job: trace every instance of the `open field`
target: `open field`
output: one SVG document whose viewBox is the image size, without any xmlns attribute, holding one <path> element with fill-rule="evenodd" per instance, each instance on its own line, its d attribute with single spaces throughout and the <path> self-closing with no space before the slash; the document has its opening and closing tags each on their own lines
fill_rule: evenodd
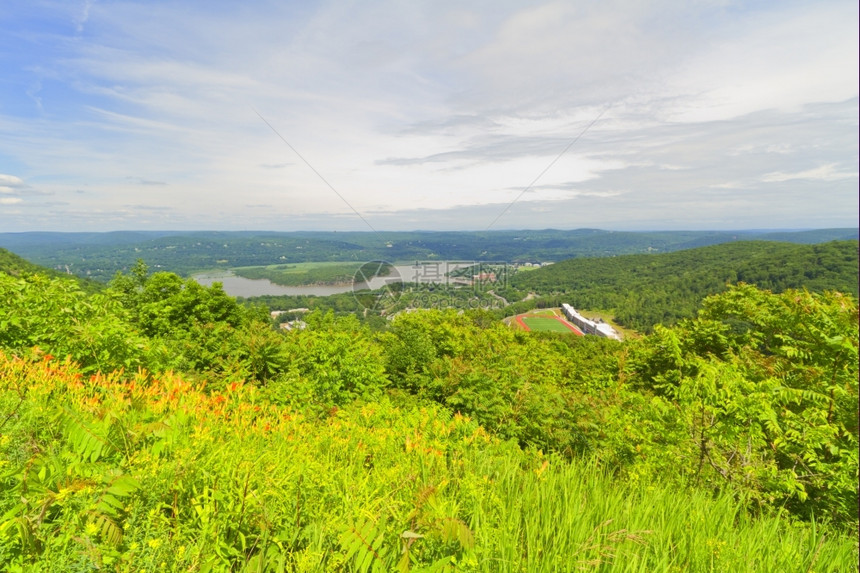
<svg viewBox="0 0 860 573">
<path fill-rule="evenodd" d="M 564 332 L 568 332 L 570 329 L 564 324 L 556 318 L 546 317 L 527 317 L 522 319 L 523 323 L 532 331 L 543 331 Z"/>
<path fill-rule="evenodd" d="M 537 309 L 527 313 L 528 316 L 543 317 L 558 317 L 562 316 L 558 311 L 558 309 Z"/>
<path fill-rule="evenodd" d="M 280 264 L 261 266 L 238 267 L 231 270 L 237 275 L 249 279 L 267 279 L 276 284 L 286 286 L 350 284 L 356 272 L 361 267 L 361 263 L 341 262 L 305 262 L 301 263 Z"/>
<path fill-rule="evenodd" d="M 571 332 L 580 335 L 584 334 L 580 330 L 566 320 L 558 309 L 540 309 L 508 319 L 506 322 L 515 328 L 530 331 Z"/>
</svg>

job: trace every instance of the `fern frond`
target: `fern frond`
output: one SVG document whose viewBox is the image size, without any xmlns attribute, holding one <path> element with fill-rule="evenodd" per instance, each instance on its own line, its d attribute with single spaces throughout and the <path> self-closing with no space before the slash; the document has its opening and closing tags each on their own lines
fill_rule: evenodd
<svg viewBox="0 0 860 573">
<path fill-rule="evenodd" d="M 97 420 L 92 423 L 88 423 L 80 419 L 71 411 L 64 408 L 60 417 L 62 426 L 75 452 L 83 459 L 92 462 L 98 461 L 103 455 L 116 452 L 120 449 L 116 444 L 111 434 L 111 420 Z"/>
<path fill-rule="evenodd" d="M 98 527 L 102 540 L 106 543 L 115 547 L 119 546 L 122 542 L 123 536 L 123 528 L 117 520 L 105 514 L 101 513 L 94 516 L 94 524 Z"/>
<path fill-rule="evenodd" d="M 355 570 L 364 573 L 371 571 L 386 571 L 388 564 L 387 556 L 389 552 L 388 548 L 383 546 L 385 538 L 385 520 L 381 519 L 376 523 L 370 520 L 366 520 L 357 526 L 347 526 L 343 531 L 340 537 L 340 545 L 346 552 L 345 561 L 353 560 Z"/>
<path fill-rule="evenodd" d="M 474 535 L 468 526 L 462 520 L 455 518 L 444 518 L 441 525 L 440 532 L 443 541 L 448 542 L 452 542 L 456 541 L 463 549 L 468 550 L 473 549 L 475 544 Z"/>
</svg>

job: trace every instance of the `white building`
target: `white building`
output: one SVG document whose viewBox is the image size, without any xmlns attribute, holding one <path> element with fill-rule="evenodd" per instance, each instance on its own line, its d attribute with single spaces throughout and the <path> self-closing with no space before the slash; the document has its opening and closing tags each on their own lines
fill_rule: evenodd
<svg viewBox="0 0 860 573">
<path fill-rule="evenodd" d="M 563 311 L 568 320 L 580 329 L 584 333 L 609 338 L 620 341 L 621 337 L 612 326 L 602 321 L 596 322 L 586 318 L 579 313 L 570 305 L 565 303 L 561 306 Z"/>
</svg>

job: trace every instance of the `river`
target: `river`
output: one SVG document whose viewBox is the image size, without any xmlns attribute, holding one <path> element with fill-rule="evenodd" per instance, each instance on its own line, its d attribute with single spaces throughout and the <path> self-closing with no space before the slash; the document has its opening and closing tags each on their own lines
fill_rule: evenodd
<svg viewBox="0 0 860 573">
<path fill-rule="evenodd" d="M 318 285 L 284 286 L 273 283 L 267 279 L 249 279 L 235 275 L 229 270 L 196 274 L 191 277 L 204 286 L 210 286 L 215 282 L 222 283 L 224 291 L 231 296 L 247 298 L 251 297 L 269 295 L 307 295 L 326 296 L 354 291 L 354 284 L 336 285 Z M 355 290 L 366 288 L 378 289 L 388 282 L 419 282 L 423 283 L 446 282 L 445 274 L 463 266 L 471 266 L 473 262 L 457 262 L 442 261 L 438 262 L 414 264 L 394 264 L 394 271 L 388 277 L 374 277 L 368 284 L 364 282 L 355 284 Z"/>
</svg>

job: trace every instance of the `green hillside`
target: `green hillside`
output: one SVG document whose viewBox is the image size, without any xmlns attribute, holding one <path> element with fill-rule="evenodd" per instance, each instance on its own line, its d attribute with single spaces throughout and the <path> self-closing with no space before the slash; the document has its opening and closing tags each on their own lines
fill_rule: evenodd
<svg viewBox="0 0 860 573">
<path fill-rule="evenodd" d="M 16 277 L 27 274 L 42 274 L 71 281 L 79 285 L 84 291 L 92 293 L 103 289 L 104 285 L 91 280 L 82 279 L 73 275 L 64 274 L 57 271 L 34 264 L 15 254 L 5 249 L 0 248 L 0 273 L 4 273 Z"/>
<path fill-rule="evenodd" d="M 19 276 L 23 273 L 44 273 L 49 274 L 53 272 L 34 264 L 4 249 L 0 248 L 0 272 L 15 276 Z"/>
<path fill-rule="evenodd" d="M 673 324 L 679 319 L 693 317 L 703 297 L 724 291 L 727 284 L 743 282 L 776 292 L 792 288 L 805 288 L 819 293 L 828 289 L 858 295 L 858 244 L 857 240 L 832 242 L 816 245 L 802 245 L 760 241 L 750 241 L 717 245 L 664 254 L 619 256 L 610 258 L 579 258 L 567 260 L 527 273 L 518 273 L 509 281 L 512 288 L 538 293 L 556 302 L 568 302 L 578 307 L 613 311 L 619 324 L 642 331 L 649 331 L 657 324 Z"/>
<path fill-rule="evenodd" d="M 86 294 L 71 280 L 39 274 L 0 275 L 0 562 L 9 571 L 481 571 L 842 571 L 857 566 L 858 316 L 855 296 L 790 290 L 778 295 L 743 285 L 706 299 L 697 318 L 626 343 L 552 333 L 515 332 L 481 312 L 431 311 L 403 313 L 375 332 L 353 317 L 311 312 L 303 330 L 276 331 L 262 309 L 242 307 L 223 291 L 138 265 L 103 292 Z"/>
</svg>

